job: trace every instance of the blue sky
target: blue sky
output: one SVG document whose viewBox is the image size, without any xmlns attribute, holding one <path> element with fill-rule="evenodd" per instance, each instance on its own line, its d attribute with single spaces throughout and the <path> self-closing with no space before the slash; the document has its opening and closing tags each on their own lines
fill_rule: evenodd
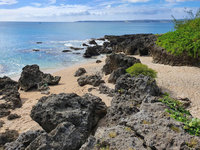
<svg viewBox="0 0 200 150">
<path fill-rule="evenodd" d="M 92 20 L 132 20 L 155 19 L 171 19 L 171 15 L 173 15 L 177 18 L 184 18 L 186 14 L 184 13 L 185 9 L 191 10 L 197 10 L 200 5 L 200 0 L 0 0 L 0 21 L 62 21 L 64 22 L 69 21 Z"/>
</svg>

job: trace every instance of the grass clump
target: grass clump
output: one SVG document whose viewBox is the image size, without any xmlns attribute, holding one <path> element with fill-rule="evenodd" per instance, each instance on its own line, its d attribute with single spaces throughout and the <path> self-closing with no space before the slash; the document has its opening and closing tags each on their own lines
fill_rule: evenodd
<svg viewBox="0 0 200 150">
<path fill-rule="evenodd" d="M 117 133 L 115 132 L 110 132 L 109 135 L 110 138 L 115 138 L 117 135 Z"/>
<path fill-rule="evenodd" d="M 184 123 L 184 130 L 190 134 L 193 135 L 200 136 L 200 119 L 196 118 L 193 118 L 188 110 L 185 110 L 182 103 L 172 98 L 168 95 L 164 95 L 162 99 L 160 99 L 161 102 L 165 104 L 170 108 L 165 110 L 167 111 L 165 112 L 169 113 L 170 117 L 180 122 Z"/>
<path fill-rule="evenodd" d="M 200 56 L 200 8 L 196 15 L 194 15 L 191 10 L 187 13 L 191 16 L 190 19 L 186 19 L 184 20 L 178 21 L 175 19 L 174 18 L 175 28 L 177 30 L 169 32 L 168 32 L 160 36 L 158 36 L 158 38 L 156 42 L 157 45 L 162 47 L 168 52 L 174 55 L 179 55 L 185 53 L 189 56 L 193 57 L 194 58 L 199 58 Z"/>
<path fill-rule="evenodd" d="M 153 78 L 156 78 L 157 76 L 157 72 L 154 70 L 150 68 L 147 67 L 149 66 L 139 63 L 137 63 L 135 64 L 127 69 L 126 68 L 126 72 L 130 74 L 132 76 L 136 76 L 141 75 L 141 74 L 145 76 L 149 76 Z"/>
</svg>

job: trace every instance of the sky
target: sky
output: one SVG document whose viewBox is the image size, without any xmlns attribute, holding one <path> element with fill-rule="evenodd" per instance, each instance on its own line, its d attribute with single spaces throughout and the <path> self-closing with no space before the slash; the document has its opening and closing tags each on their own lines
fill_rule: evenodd
<svg viewBox="0 0 200 150">
<path fill-rule="evenodd" d="M 69 22 L 74 21 L 97 20 L 143 20 L 150 19 L 148 20 L 166 19 L 172 19 L 171 15 L 174 15 L 176 19 L 184 18 L 186 15 L 185 10 L 192 10 L 195 12 L 200 6 L 200 0 L 0 0 L 0 21 L 38 21 Z"/>
</svg>

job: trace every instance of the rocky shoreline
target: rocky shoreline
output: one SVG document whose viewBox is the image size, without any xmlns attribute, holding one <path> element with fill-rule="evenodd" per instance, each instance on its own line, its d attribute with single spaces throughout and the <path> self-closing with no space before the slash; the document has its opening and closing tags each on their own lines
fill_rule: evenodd
<svg viewBox="0 0 200 150">
<path fill-rule="evenodd" d="M 154 52 L 156 36 L 151 34 L 142 34 L 138 35 L 112 36 L 106 36 L 100 40 L 105 40 L 103 46 L 96 45 L 95 40 L 88 42 L 95 46 L 89 46 L 85 52 L 84 57 L 88 58 L 102 54 L 108 54 L 106 59 L 100 70 L 91 75 L 87 74 L 87 69 L 79 68 L 74 74 L 77 81 L 77 85 L 84 88 L 90 86 L 89 91 L 96 89 L 101 93 L 107 97 L 111 97 L 112 101 L 110 106 L 106 106 L 104 99 L 91 94 L 85 94 L 80 96 L 75 93 L 63 93 L 53 94 L 40 98 L 31 110 L 30 117 L 41 126 L 41 130 L 31 130 L 18 135 L 17 131 L 9 130 L 0 134 L 0 148 L 8 150 L 24 149 L 29 150 L 41 149 L 50 150 L 48 149 L 57 150 L 93 150 L 104 150 L 118 149 L 122 150 L 147 149 L 157 150 L 164 149 L 182 149 L 186 150 L 191 149 L 200 149 L 200 137 L 188 134 L 184 128 L 184 124 L 173 119 L 166 111 L 169 107 L 160 101 L 163 94 L 161 88 L 157 85 L 156 80 L 150 77 L 141 75 L 139 76 L 131 76 L 124 70 L 136 63 L 140 63 L 140 60 L 130 55 L 138 54 L 142 56 L 149 56 Z M 24 91 L 35 90 L 47 95 L 51 92 L 49 86 L 53 85 L 62 86 L 58 83 L 62 81 L 62 77 L 44 73 L 40 71 L 39 66 L 33 65 L 24 67 L 20 79 L 16 82 L 7 77 L 0 78 L 0 94 L 2 103 L 0 105 L 1 109 L 0 114 L 4 117 L 9 115 L 15 109 L 23 105 L 22 101 L 20 98 L 19 88 Z M 115 87 L 109 87 L 107 82 L 111 83 Z M 106 82 L 103 78 L 106 74 L 108 78 Z M 0 127 L 5 124 L 1 121 Z M 184 63 L 177 65 L 186 65 Z"/>
</svg>

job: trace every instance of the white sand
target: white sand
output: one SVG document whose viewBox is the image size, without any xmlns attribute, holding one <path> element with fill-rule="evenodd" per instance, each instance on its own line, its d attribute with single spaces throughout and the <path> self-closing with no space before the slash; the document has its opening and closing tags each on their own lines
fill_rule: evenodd
<svg viewBox="0 0 200 150">
<path fill-rule="evenodd" d="M 188 97 L 192 101 L 192 105 L 190 109 L 193 116 L 200 118 L 200 68 L 192 67 L 174 67 L 166 65 L 156 64 L 152 63 L 152 57 L 143 57 L 135 56 L 140 59 L 142 63 L 147 64 L 151 68 L 155 69 L 158 73 L 158 78 L 156 79 L 158 84 L 165 92 L 169 92 L 172 96 L 177 97 Z M 4 127 L 0 128 L 0 132 L 4 132 L 6 128 L 7 129 L 12 129 L 17 130 L 21 133 L 30 130 L 40 129 L 40 126 L 34 121 L 30 117 L 30 112 L 32 108 L 43 95 L 39 92 L 26 92 L 20 91 L 22 102 L 23 100 L 23 106 L 20 108 L 13 111 L 12 113 L 16 113 L 22 117 L 15 120 L 10 121 L 5 117 L 1 119 L 5 122 Z M 56 94 L 64 92 L 65 93 L 69 93 L 74 92 L 81 96 L 82 95 L 88 92 L 88 88 L 93 87 L 89 85 L 82 87 L 80 87 L 77 82 L 77 78 L 73 76 L 75 72 L 79 67 L 84 67 L 89 74 L 93 74 L 101 70 L 104 64 L 105 56 L 102 60 L 103 62 L 99 64 L 96 64 L 95 60 L 91 62 L 78 65 L 64 69 L 60 71 L 54 73 L 54 75 L 58 75 L 62 77 L 59 85 L 55 86 L 51 86 L 50 89 L 51 94 Z M 96 90 L 93 90 L 91 93 L 102 98 L 103 101 L 110 107 L 111 98 L 105 95 L 101 94 Z M 114 85 L 106 83 L 110 87 L 114 88 Z M 105 76 L 104 79 L 106 82 L 109 76 Z"/>
</svg>

